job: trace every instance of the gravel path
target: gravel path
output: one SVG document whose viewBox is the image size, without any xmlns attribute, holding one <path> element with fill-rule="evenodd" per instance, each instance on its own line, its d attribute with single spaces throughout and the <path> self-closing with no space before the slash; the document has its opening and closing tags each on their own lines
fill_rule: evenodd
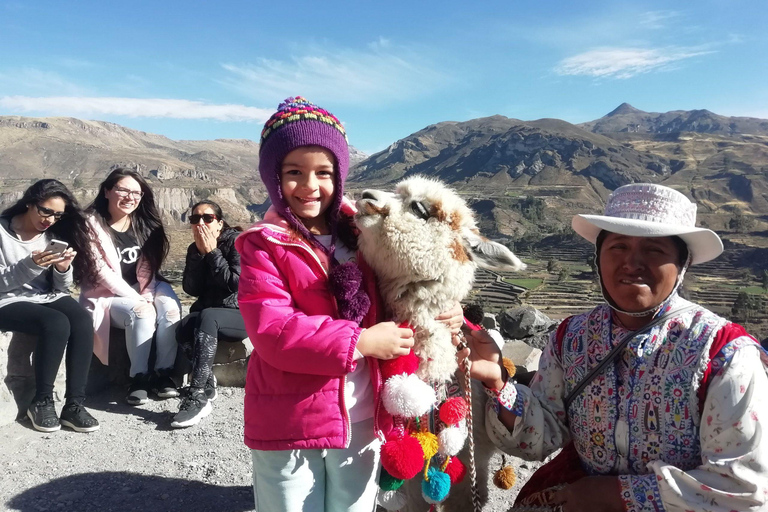
<svg viewBox="0 0 768 512">
<path fill-rule="evenodd" d="M 243 443 L 242 409 L 244 390 L 239 388 L 219 388 L 219 397 L 214 403 L 214 411 L 197 426 L 186 429 L 171 429 L 169 424 L 178 407 L 178 399 L 153 401 L 135 408 L 124 403 L 124 389 L 115 389 L 90 398 L 86 406 L 101 423 L 101 429 L 88 435 L 65 429 L 47 434 L 34 431 L 28 418 L 0 428 L 0 509 L 27 512 L 50 511 L 105 512 L 151 511 L 188 512 L 202 511 L 233 512 L 250 511 L 253 507 L 250 453 Z M 502 491 L 490 485 L 489 501 L 483 511 L 500 512 L 508 509 L 521 485 L 538 465 L 507 457 L 518 472 L 518 484 L 511 491 Z M 469 495 L 446 507 L 450 511 L 471 511 Z M 488 480 L 502 462 L 498 452 L 490 456 Z"/>
</svg>

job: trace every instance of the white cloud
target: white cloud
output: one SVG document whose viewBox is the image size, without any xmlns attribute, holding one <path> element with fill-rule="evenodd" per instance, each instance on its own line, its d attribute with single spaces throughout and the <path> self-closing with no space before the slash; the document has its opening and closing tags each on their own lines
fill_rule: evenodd
<svg viewBox="0 0 768 512">
<path fill-rule="evenodd" d="M 657 29 L 666 28 L 669 21 L 680 17 L 680 13 L 675 11 L 650 11 L 641 13 L 637 19 L 637 23 L 651 29 Z"/>
<path fill-rule="evenodd" d="M 225 104 L 219 105 L 181 99 L 149 99 L 106 97 L 69 97 L 63 96 L 49 97 L 5 96 L 0 98 L 0 108 L 18 113 L 40 112 L 45 115 L 78 116 L 115 115 L 134 118 L 141 117 L 184 119 L 210 119 L 220 121 L 237 122 L 248 121 L 261 123 L 267 120 L 272 113 L 270 110 L 233 104 Z"/>
<path fill-rule="evenodd" d="M 219 82 L 247 96 L 261 100 L 301 95 L 312 101 L 349 104 L 389 104 L 430 94 L 449 82 L 449 78 L 432 66 L 429 58 L 395 46 L 388 40 L 380 38 L 363 50 L 341 50 L 335 52 L 314 48 L 284 60 L 260 59 L 255 64 L 239 65 L 228 63 L 222 65 L 231 75 Z"/>
<path fill-rule="evenodd" d="M 11 69 L 0 72 L 0 89 L 7 93 L 5 94 L 16 92 L 27 94 L 50 95 L 50 94 L 71 95 L 80 95 L 89 94 L 86 89 L 72 82 L 55 72 L 45 71 L 35 68 L 28 67 L 19 69 Z"/>
<path fill-rule="evenodd" d="M 713 51 L 700 48 L 682 48 L 678 47 L 658 48 L 601 48 L 588 51 L 562 60 L 555 69 L 556 73 L 562 75 L 583 75 L 597 77 L 605 77 L 625 79 L 639 74 L 662 69 L 676 62 L 697 56 L 712 53 Z"/>
</svg>

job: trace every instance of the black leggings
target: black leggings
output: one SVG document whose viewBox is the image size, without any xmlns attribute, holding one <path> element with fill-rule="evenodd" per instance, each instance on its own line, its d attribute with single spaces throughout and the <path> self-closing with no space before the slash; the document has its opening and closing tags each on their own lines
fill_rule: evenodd
<svg viewBox="0 0 768 512">
<path fill-rule="evenodd" d="M 72 297 L 63 297 L 53 302 L 41 304 L 23 301 L 11 303 L 0 308 L 0 330 L 18 332 L 37 336 L 34 357 L 34 366 L 36 386 L 35 400 L 52 397 L 55 379 L 66 348 L 66 393 L 67 403 L 84 400 L 86 386 L 93 350 L 93 326 L 91 316 Z"/>
<path fill-rule="evenodd" d="M 231 341 L 241 341 L 247 337 L 243 319 L 239 309 L 227 308 L 206 308 L 199 311 L 193 312 L 186 316 L 180 321 L 176 334 L 177 342 L 192 363 L 192 371 L 191 388 L 202 388 L 210 377 L 219 337 Z"/>
</svg>

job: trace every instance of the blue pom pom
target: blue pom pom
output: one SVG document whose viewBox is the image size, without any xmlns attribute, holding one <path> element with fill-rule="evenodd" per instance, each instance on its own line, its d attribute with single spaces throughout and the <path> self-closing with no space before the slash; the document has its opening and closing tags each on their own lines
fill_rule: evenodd
<svg viewBox="0 0 768 512">
<path fill-rule="evenodd" d="M 433 467 L 428 469 L 428 480 L 422 481 L 422 494 L 425 500 L 431 504 L 439 503 L 445 500 L 450 490 L 450 479 L 449 475 Z"/>
</svg>

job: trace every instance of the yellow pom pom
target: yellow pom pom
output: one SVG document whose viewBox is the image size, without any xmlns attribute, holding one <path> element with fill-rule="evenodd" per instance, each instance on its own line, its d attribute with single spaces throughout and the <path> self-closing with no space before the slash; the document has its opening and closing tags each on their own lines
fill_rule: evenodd
<svg viewBox="0 0 768 512">
<path fill-rule="evenodd" d="M 438 451 L 438 438 L 433 433 L 426 431 L 428 432 L 419 432 L 412 434 L 420 443 L 424 453 L 424 459 L 427 460 L 431 459 Z"/>
<path fill-rule="evenodd" d="M 512 360 L 506 357 L 502 357 L 502 364 L 507 371 L 508 373 L 508 377 L 511 378 L 516 374 L 516 367 Z"/>
<path fill-rule="evenodd" d="M 499 488 L 507 490 L 513 487 L 516 480 L 516 476 L 514 471 L 511 466 L 504 466 L 495 473 L 493 480 L 495 486 Z"/>
</svg>

